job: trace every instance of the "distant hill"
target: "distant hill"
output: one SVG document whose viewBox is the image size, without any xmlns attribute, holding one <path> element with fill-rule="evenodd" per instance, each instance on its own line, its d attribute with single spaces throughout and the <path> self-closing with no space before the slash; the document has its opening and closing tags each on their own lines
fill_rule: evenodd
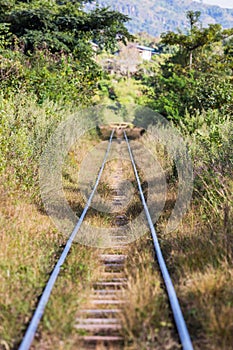
<svg viewBox="0 0 233 350">
<path fill-rule="evenodd" d="M 98 3 L 102 6 L 108 6 L 125 14 L 132 18 L 132 19 L 127 26 L 131 33 L 144 32 L 154 36 L 159 36 L 162 32 L 171 31 L 176 31 L 177 27 L 184 29 L 187 25 L 187 21 L 184 13 L 189 10 L 197 11 L 197 10 L 202 12 L 201 21 L 204 27 L 209 24 L 219 23 L 225 28 L 229 28 L 233 27 L 233 9 L 224 9 L 218 6 L 204 5 L 202 1 L 182 0 L 105 0 L 99 0 Z M 95 2 L 87 6 L 90 8 L 95 6 Z"/>
</svg>

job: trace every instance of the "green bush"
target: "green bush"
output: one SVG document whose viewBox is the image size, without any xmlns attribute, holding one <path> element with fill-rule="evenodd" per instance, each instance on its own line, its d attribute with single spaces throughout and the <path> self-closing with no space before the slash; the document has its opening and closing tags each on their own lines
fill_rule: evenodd
<svg viewBox="0 0 233 350">
<path fill-rule="evenodd" d="M 59 55 L 53 55 L 47 51 L 36 51 L 30 58 L 17 51 L 6 50 L 0 57 L 0 82 L 4 96 L 9 96 L 13 93 L 23 92 L 34 93 L 37 97 L 38 102 L 41 103 L 48 99 L 55 101 L 62 101 L 67 104 L 89 104 L 91 99 L 97 88 L 97 82 L 101 75 L 100 67 L 91 59 L 89 65 L 84 66 L 71 56 Z"/>
<path fill-rule="evenodd" d="M 232 208 L 233 200 L 232 194 L 233 186 L 232 178 L 233 160 L 233 156 L 232 152 L 233 146 L 233 120 L 228 115 L 227 117 L 218 110 L 208 110 L 207 112 L 197 113 L 194 117 L 186 112 L 185 118 L 181 120 L 179 126 L 183 134 L 187 137 L 194 161 L 194 168 L 195 180 L 194 184 L 195 198 L 198 204 L 202 206 L 207 219 L 212 222 L 217 218 L 224 225 L 230 225 L 228 221 L 233 219 L 233 213 L 227 209 Z"/>
<path fill-rule="evenodd" d="M 66 108 L 61 104 L 52 102 L 48 100 L 42 104 L 38 105 L 36 96 L 32 94 L 30 95 L 20 93 L 7 98 L 0 96 L 0 174 L 4 177 L 6 187 L 11 188 L 31 191 L 32 195 L 38 195 L 38 173 L 39 159 L 42 152 L 52 133 L 55 129 L 59 122 L 72 112 L 70 109 Z"/>
</svg>

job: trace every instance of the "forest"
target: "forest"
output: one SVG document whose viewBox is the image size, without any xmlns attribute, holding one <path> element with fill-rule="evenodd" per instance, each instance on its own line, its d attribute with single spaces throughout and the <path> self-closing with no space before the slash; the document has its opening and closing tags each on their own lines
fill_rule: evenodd
<svg viewBox="0 0 233 350">
<path fill-rule="evenodd" d="M 153 46 L 159 48 L 159 54 L 154 55 L 151 61 L 140 62 L 136 71 L 127 74 L 116 72 L 110 74 L 100 63 L 107 57 L 112 59 L 120 43 L 139 41 L 149 44 L 150 39 L 142 34 L 133 36 L 126 28 L 129 17 L 111 9 L 98 7 L 92 11 L 85 12 L 85 4 L 93 1 L 43 0 L 0 0 L 0 149 L 1 199 L 0 306 L 0 349 L 15 349 L 19 344 L 39 296 L 65 241 L 65 237 L 56 229 L 44 211 L 39 188 L 39 164 L 41 155 L 49 139 L 59 124 L 72 114 L 83 108 L 105 104 L 119 106 L 137 105 L 147 107 L 163 116 L 179 131 L 186 143 L 193 162 L 194 174 L 194 190 L 190 207 L 179 228 L 170 235 L 163 234 L 162 229 L 166 214 L 159 220 L 157 228 L 160 235 L 162 248 L 188 324 L 195 349 L 232 350 L 233 338 L 233 231 L 233 179 L 233 29 L 223 29 L 220 24 L 201 25 L 200 11 L 189 11 L 185 14 L 190 27 L 186 30 L 164 32 L 159 39 L 151 40 Z M 164 301 L 157 283 L 157 272 L 154 272 L 147 244 L 138 243 L 131 253 L 137 253 L 138 260 L 132 256 L 132 262 L 138 264 L 138 272 L 132 269 L 130 305 L 126 306 L 124 320 L 125 349 L 170 349 L 175 339 L 172 332 L 169 311 L 164 308 Z M 91 284 L 96 267 L 94 249 L 74 246 L 56 287 L 57 297 L 52 296 L 35 341 L 35 349 L 75 349 L 74 316 L 78 306 L 85 300 L 85 289 Z M 76 160 L 79 167 L 86 151 L 100 141 L 94 129 L 78 147 L 80 158 Z M 171 198 L 175 192 L 177 177 L 173 167 L 167 159 L 160 162 L 165 165 Z M 148 128 L 155 126 L 153 118 L 139 118 L 133 122 Z M 157 148 L 146 136 L 144 142 L 152 148 Z M 167 344 L 160 345 L 159 340 L 162 335 Z M 94 52 L 92 43 L 98 44 L 98 51 Z M 64 270 L 70 276 L 66 281 Z M 71 159 L 67 166 L 73 167 Z M 129 310 L 131 317 L 125 316 Z"/>
</svg>

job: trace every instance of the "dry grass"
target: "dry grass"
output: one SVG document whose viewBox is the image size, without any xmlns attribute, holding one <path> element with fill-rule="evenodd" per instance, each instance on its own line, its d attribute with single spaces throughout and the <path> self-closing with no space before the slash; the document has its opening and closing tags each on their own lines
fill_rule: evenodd
<svg viewBox="0 0 233 350">
<path fill-rule="evenodd" d="M 233 299 L 232 295 L 233 285 L 233 269 L 224 261 L 218 269 L 214 269 L 212 266 L 206 267 L 206 271 L 193 273 L 190 277 L 185 280 L 181 281 L 181 286 L 180 290 L 182 300 L 189 305 L 190 312 L 187 316 L 190 324 L 191 333 L 195 324 L 194 344 L 196 349 L 224 349 L 222 350 L 232 349 L 233 312 Z"/>
<path fill-rule="evenodd" d="M 1 190 L 2 205 L 2 209 L 0 225 L 1 229 L 1 242 L 0 265 L 1 269 L 0 278 L 1 324 L 0 331 L 2 344 L 6 349 L 11 348 L 19 342 L 26 324 L 29 320 L 33 309 L 42 290 L 49 273 L 63 242 L 63 237 L 57 233 L 48 217 L 37 210 L 36 206 L 29 203 L 26 197 L 9 197 L 7 193 Z"/>
<path fill-rule="evenodd" d="M 233 282 L 233 271 L 232 260 L 229 260 L 229 250 L 232 251 L 232 246 L 226 247 L 224 236 L 224 229 L 219 222 L 215 222 L 215 231 L 213 232 L 209 226 L 204 224 L 197 207 L 193 207 L 184 219 L 183 223 L 177 232 L 174 232 L 170 237 L 166 237 L 166 245 L 165 250 L 167 259 L 184 313 L 196 349 L 227 350 L 233 348 L 233 296 L 232 292 Z"/>
<path fill-rule="evenodd" d="M 232 210 L 227 208 L 224 203 L 221 207 L 216 205 L 213 214 L 207 217 L 207 211 L 201 198 L 196 197 L 178 229 L 170 234 L 164 234 L 164 227 L 176 200 L 177 185 L 171 164 L 163 148 L 157 146 L 145 137 L 144 141 L 157 156 L 163 158 L 162 165 L 170 182 L 164 211 L 157 225 L 158 233 L 164 255 L 196 350 L 233 350 L 233 275 L 232 254 L 233 250 L 232 227 Z M 19 193 L 9 194 L 1 190 L 2 203 L 1 230 L 2 247 L 0 255 L 0 313 L 0 348 L 8 350 L 17 346 L 52 268 L 65 242 L 65 238 L 58 233 L 46 215 Z M 128 279 L 128 288 L 123 292 L 126 302 L 121 315 L 125 340 L 125 349 L 137 350 L 142 349 L 179 349 L 180 347 L 158 267 L 155 261 L 152 243 L 150 236 L 146 235 L 129 247 L 126 272 Z M 74 330 L 75 315 L 81 305 L 88 302 L 88 291 L 94 279 L 98 278 L 98 267 L 97 250 L 75 244 L 59 277 L 34 343 L 34 348 L 46 350 L 54 349 L 77 349 L 77 334 Z M 76 182 L 77 172 L 84 157 L 99 140 L 91 137 L 85 141 L 83 140 L 71 151 L 63 172 L 64 188 L 67 199 L 78 215 L 82 212 L 85 201 Z M 98 191 L 104 201 L 111 199 L 112 178 L 118 162 L 112 161 L 107 164 Z M 92 209 L 88 214 L 87 219 L 91 225 L 101 227 L 113 227 L 114 215 L 99 213 Z M 134 192 L 129 206 L 125 210 L 129 219 L 135 218 L 141 211 L 141 204 Z M 125 179 L 130 180 L 134 190 L 136 185 L 132 169 L 127 162 L 123 162 Z M 141 177 L 144 184 L 145 194 L 147 196 L 147 185 L 142 172 Z"/>
<path fill-rule="evenodd" d="M 0 314 L 1 324 L 0 329 L 1 349 L 13 349 L 19 342 L 35 307 L 51 270 L 58 258 L 66 239 L 55 230 L 53 224 L 47 216 L 39 210 L 24 197 L 18 197 L 9 198 L 6 193 L 1 192 L 3 203 L 0 225 L 1 229 L 0 278 Z M 76 245 L 72 249 L 59 277 L 45 313 L 42 323 L 37 334 L 37 341 L 34 347 L 40 349 L 54 349 L 54 345 L 61 342 L 65 344 L 67 336 L 72 334 L 73 330 L 72 326 L 75 321 L 75 314 L 80 303 L 85 297 L 93 277 L 93 271 L 96 271 L 96 250 Z"/>
<path fill-rule="evenodd" d="M 20 191 L 7 192 L 2 186 L 1 191 L 1 215 L 0 219 L 1 241 L 0 266 L 0 349 L 12 349 L 17 347 L 23 335 L 47 280 L 68 238 L 58 233 L 49 217 L 25 195 Z M 75 314 L 81 302 L 84 302 L 93 278 L 93 273 L 98 267 L 98 262 L 96 258 L 97 250 L 74 244 L 65 264 L 62 269 L 47 307 L 42 322 L 39 327 L 33 347 L 39 349 L 69 348 L 71 336 L 74 330 Z M 87 138 L 86 144 L 82 143 L 83 155 L 94 144 L 93 137 Z M 75 197 L 75 202 L 81 209 L 82 205 Z"/>
<path fill-rule="evenodd" d="M 226 176 L 224 180 L 225 186 L 222 193 L 226 193 L 225 197 L 221 196 L 222 203 L 214 203 L 217 191 L 216 186 L 211 187 L 211 182 L 202 184 L 207 187 L 208 203 L 204 197 L 194 198 L 188 213 L 184 217 L 178 229 L 171 233 L 165 235 L 166 222 L 170 215 L 175 203 L 177 194 L 177 183 L 172 171 L 171 163 L 164 152 L 163 148 L 153 143 L 153 141 L 144 137 L 143 142 L 160 159 L 169 181 L 166 204 L 162 215 L 157 224 L 157 230 L 163 253 L 169 269 L 193 342 L 195 349 L 216 350 L 222 349 L 227 350 L 233 349 L 233 301 L 232 286 L 233 282 L 232 265 L 233 242 L 232 235 L 232 211 L 229 207 L 232 199 L 230 188 L 231 181 Z M 153 259 L 152 248 L 150 244 L 146 244 L 146 238 L 130 249 L 130 257 L 128 269 L 129 287 L 126 293 L 127 303 L 123 313 L 124 332 L 130 349 L 163 349 L 168 348 L 175 349 L 177 345 L 177 339 L 174 335 L 174 326 L 170 317 L 164 292 L 156 264 L 151 268 Z M 156 317 L 152 319 L 155 311 Z M 211 212 L 213 205 L 215 210 Z"/>
<path fill-rule="evenodd" d="M 36 349 L 73 349 L 76 341 L 77 332 L 74 327 L 76 322 L 76 317 L 77 311 L 83 303 L 85 303 L 88 297 L 92 283 L 97 277 L 99 264 L 96 250 L 78 245 L 74 245 L 61 272 L 51 296 L 41 324 L 39 328 L 38 337 L 34 347 Z"/>
<path fill-rule="evenodd" d="M 180 349 L 174 329 L 173 320 L 171 316 L 166 295 L 164 291 L 160 275 L 154 257 L 151 238 L 147 234 L 144 238 L 138 241 L 131 247 L 127 260 L 126 273 L 128 280 L 127 288 L 124 292 L 124 297 L 126 301 L 122 314 L 123 332 L 126 342 L 125 349 Z"/>
</svg>

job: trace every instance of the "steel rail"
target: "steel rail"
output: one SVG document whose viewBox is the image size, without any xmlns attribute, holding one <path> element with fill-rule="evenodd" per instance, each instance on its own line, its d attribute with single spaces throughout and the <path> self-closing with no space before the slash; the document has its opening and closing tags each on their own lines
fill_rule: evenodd
<svg viewBox="0 0 233 350">
<path fill-rule="evenodd" d="M 76 235 L 79 230 L 87 212 L 89 208 L 94 195 L 97 188 L 105 166 L 108 157 L 112 142 L 113 137 L 115 130 L 113 130 L 110 137 L 109 142 L 103 162 L 100 170 L 94 187 L 80 218 L 71 234 L 61 255 L 52 272 L 45 288 L 40 298 L 39 302 L 24 336 L 24 337 L 19 347 L 19 350 L 29 350 L 33 340 L 40 321 L 42 317 L 53 288 L 59 274 L 61 266 L 62 266 L 69 252 Z"/>
<path fill-rule="evenodd" d="M 193 348 L 189 333 L 184 319 L 178 299 L 170 276 L 164 259 L 158 239 L 156 231 L 154 227 L 148 207 L 142 189 L 140 180 L 131 149 L 127 136 L 124 130 L 124 136 L 127 144 L 130 157 L 132 163 L 140 194 L 141 199 L 148 222 L 152 236 L 155 250 L 159 266 L 163 277 L 171 307 L 175 321 L 179 336 L 180 340 L 184 350 L 193 350 Z"/>
</svg>

